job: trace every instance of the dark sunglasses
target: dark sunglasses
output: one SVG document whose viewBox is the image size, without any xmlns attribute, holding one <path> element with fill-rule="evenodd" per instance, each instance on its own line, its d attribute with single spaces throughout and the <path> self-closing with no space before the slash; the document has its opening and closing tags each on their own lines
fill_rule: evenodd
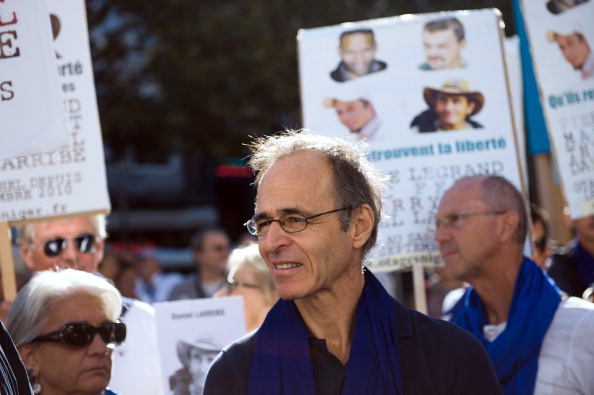
<svg viewBox="0 0 594 395">
<path fill-rule="evenodd" d="M 43 250 L 46 256 L 51 257 L 55 257 L 59 255 L 67 248 L 69 238 L 56 237 L 46 241 L 43 246 Z M 95 252 L 96 242 L 96 237 L 91 234 L 81 234 L 71 239 L 74 240 L 74 244 L 79 251 L 85 253 L 91 253 Z"/>
<path fill-rule="evenodd" d="M 84 347 L 90 345 L 93 341 L 96 334 L 98 333 L 103 341 L 109 345 L 120 345 L 126 339 L 126 327 L 124 323 L 118 321 L 114 322 L 109 322 L 97 327 L 91 325 L 86 323 L 75 322 L 65 324 L 58 330 L 37 337 L 31 342 L 59 342 L 66 345 L 74 347 Z"/>
</svg>

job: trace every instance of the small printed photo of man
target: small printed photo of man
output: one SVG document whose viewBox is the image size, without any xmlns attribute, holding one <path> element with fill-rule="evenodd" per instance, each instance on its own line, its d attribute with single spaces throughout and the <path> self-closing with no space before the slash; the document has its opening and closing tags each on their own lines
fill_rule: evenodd
<svg viewBox="0 0 594 395">
<path fill-rule="evenodd" d="M 553 14 L 557 15 L 578 5 L 584 3 L 588 2 L 590 0 L 549 0 L 546 4 L 547 10 Z"/>
<path fill-rule="evenodd" d="M 467 44 L 464 27 L 460 21 L 454 17 L 447 17 L 430 21 L 425 24 L 422 31 L 422 38 L 423 50 L 425 57 L 425 62 L 419 65 L 419 69 L 424 71 L 462 68 L 466 67 L 466 63 L 462 56 L 462 51 Z"/>
<path fill-rule="evenodd" d="M 594 77 L 594 55 L 585 35 L 582 25 L 578 21 L 573 21 L 557 29 L 548 31 L 546 36 L 548 41 L 552 43 L 556 43 L 564 58 L 575 70 L 579 72 L 582 79 L 588 79 Z"/>
<path fill-rule="evenodd" d="M 169 377 L 169 383 L 172 395 L 202 395 L 207 374 L 211 364 L 222 348 L 217 342 L 209 338 L 203 338 L 190 342 L 178 339 L 176 349 L 179 360 L 183 366 Z"/>
<path fill-rule="evenodd" d="M 324 108 L 332 108 L 335 110 L 339 120 L 358 141 L 378 139 L 381 122 L 377 114 L 371 99 L 370 93 L 363 89 L 353 87 L 352 89 L 337 89 L 329 96 L 324 99 L 323 104 Z"/>
<path fill-rule="evenodd" d="M 410 125 L 413 132 L 419 133 L 483 128 L 481 124 L 470 118 L 480 112 L 485 102 L 485 98 L 481 92 L 470 90 L 470 86 L 467 81 L 460 79 L 452 79 L 445 82 L 441 88 L 437 88 L 425 87 L 423 91 L 423 97 L 429 108 L 418 115 L 414 118 Z"/>
<path fill-rule="evenodd" d="M 386 69 L 387 65 L 385 62 L 375 59 L 377 49 L 377 45 L 373 31 L 370 29 L 363 28 L 354 30 L 345 31 L 340 35 L 338 50 L 341 60 L 337 67 L 330 73 L 330 77 L 337 82 L 343 82 L 357 78 Z"/>
</svg>

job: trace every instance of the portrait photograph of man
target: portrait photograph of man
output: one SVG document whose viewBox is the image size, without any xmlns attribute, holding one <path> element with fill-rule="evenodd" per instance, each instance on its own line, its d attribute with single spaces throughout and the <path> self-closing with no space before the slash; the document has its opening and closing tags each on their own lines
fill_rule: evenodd
<svg viewBox="0 0 594 395">
<path fill-rule="evenodd" d="M 344 89 L 338 90 L 332 95 L 326 98 L 323 103 L 323 107 L 334 109 L 339 120 L 348 130 L 351 135 L 359 141 L 377 139 L 379 136 L 379 131 L 381 123 L 371 99 L 371 95 L 366 91 L 362 89 Z"/>
<path fill-rule="evenodd" d="M 590 0 L 549 0 L 546 4 L 547 10 L 553 14 L 557 15 L 576 6 L 589 1 Z"/>
<path fill-rule="evenodd" d="M 588 79 L 594 77 L 594 55 L 586 37 L 583 28 L 579 22 L 575 21 L 567 24 L 555 30 L 551 30 L 547 32 L 547 40 L 552 43 L 556 43 L 564 58 L 574 69 L 579 72 L 582 79 Z"/>
<path fill-rule="evenodd" d="M 172 395 L 202 395 L 208 370 L 214 359 L 222 348 L 217 342 L 209 338 L 205 338 L 189 342 L 181 339 L 177 341 L 176 349 L 177 355 L 183 367 L 178 370 L 169 378 L 170 390 Z"/>
<path fill-rule="evenodd" d="M 425 62 L 419 65 L 419 69 L 425 71 L 432 70 L 453 69 L 466 67 L 466 63 L 462 57 L 462 51 L 466 45 L 465 29 L 461 22 L 455 17 L 448 17 L 430 21 L 425 24 L 422 31 L 422 38 L 423 50 L 425 57 Z"/>
<path fill-rule="evenodd" d="M 414 118 L 410 125 L 413 132 L 418 133 L 467 129 L 475 128 L 484 128 L 481 124 L 470 118 L 480 112 L 485 102 L 485 98 L 481 92 L 471 90 L 470 85 L 467 81 L 460 79 L 452 79 L 447 81 L 439 88 L 425 87 L 423 91 L 423 97 L 429 108 L 418 115 Z"/>
<path fill-rule="evenodd" d="M 330 77 L 337 82 L 343 82 L 361 77 L 373 73 L 387 69 L 387 62 L 375 59 L 377 48 L 374 33 L 371 29 L 362 28 L 343 32 L 340 36 L 338 50 L 341 60 L 337 67 L 330 73 Z"/>
</svg>

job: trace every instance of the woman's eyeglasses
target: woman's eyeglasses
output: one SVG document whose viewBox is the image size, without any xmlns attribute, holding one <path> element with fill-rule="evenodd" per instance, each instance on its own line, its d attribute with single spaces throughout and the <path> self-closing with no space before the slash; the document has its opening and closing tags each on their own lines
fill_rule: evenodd
<svg viewBox="0 0 594 395">
<path fill-rule="evenodd" d="M 71 238 L 57 237 L 45 241 L 43 245 L 43 250 L 46 256 L 53 258 L 61 254 L 67 247 L 69 240 L 73 240 L 75 246 L 80 252 L 87 253 L 91 253 L 95 252 L 96 242 L 96 236 L 86 233 Z"/>
<path fill-rule="evenodd" d="M 76 322 L 64 324 L 59 330 L 35 337 L 31 342 L 59 342 L 66 345 L 74 347 L 86 347 L 92 343 L 97 332 L 103 341 L 108 345 L 119 345 L 124 342 L 126 335 L 126 327 L 124 323 L 117 321 L 106 323 L 98 327 L 85 323 Z"/>
<path fill-rule="evenodd" d="M 227 286 L 226 284 L 227 290 L 227 294 L 230 294 L 234 292 L 237 288 L 242 287 L 261 290 L 262 288 L 261 286 L 242 282 L 232 281 L 227 280 Z"/>
</svg>

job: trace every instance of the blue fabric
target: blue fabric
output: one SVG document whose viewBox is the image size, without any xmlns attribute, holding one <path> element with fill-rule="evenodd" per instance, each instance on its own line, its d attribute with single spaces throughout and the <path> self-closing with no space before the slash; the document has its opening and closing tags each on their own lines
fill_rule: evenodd
<svg viewBox="0 0 594 395">
<path fill-rule="evenodd" d="M 490 342 L 483 337 L 483 328 L 488 322 L 480 299 L 473 287 L 469 288 L 463 296 L 463 307 L 458 310 L 451 321 L 474 334 L 480 340 L 485 347 L 493 364 L 504 394 L 533 394 L 538 366 L 538 359 L 541 347 L 545 334 L 551 323 L 560 301 L 560 294 L 541 269 L 531 260 L 524 258 L 516 283 L 506 328 L 494 341 Z"/>
<path fill-rule="evenodd" d="M 571 258 L 575 263 L 579 273 L 581 279 L 586 287 L 590 286 L 590 284 L 594 283 L 594 257 L 580 245 L 578 240 L 576 240 L 573 250 Z"/>
<path fill-rule="evenodd" d="M 396 317 L 393 300 L 372 273 L 367 271 L 365 275 L 365 285 L 358 305 L 355 326 L 342 394 L 346 395 L 365 394 L 402 394 L 402 384 L 400 358 L 396 329 Z M 274 306 L 256 335 L 254 350 L 248 385 L 248 395 L 284 395 L 315 394 L 316 390 L 309 350 L 308 331 L 293 301 L 286 301 L 281 299 Z"/>
</svg>

